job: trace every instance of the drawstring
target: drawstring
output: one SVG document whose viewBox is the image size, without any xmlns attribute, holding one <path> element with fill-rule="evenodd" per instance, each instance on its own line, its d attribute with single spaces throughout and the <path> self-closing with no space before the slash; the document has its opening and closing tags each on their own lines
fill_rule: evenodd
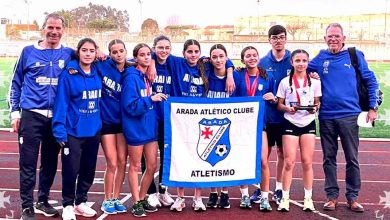
<svg viewBox="0 0 390 220">
<path fill-rule="evenodd" d="M 86 90 L 85 89 L 86 93 L 87 100 L 86 107 L 86 116 L 88 119 L 89 104 L 89 96 L 88 87 L 86 81 L 86 76 L 84 75 L 82 75 L 83 77 Z"/>
</svg>

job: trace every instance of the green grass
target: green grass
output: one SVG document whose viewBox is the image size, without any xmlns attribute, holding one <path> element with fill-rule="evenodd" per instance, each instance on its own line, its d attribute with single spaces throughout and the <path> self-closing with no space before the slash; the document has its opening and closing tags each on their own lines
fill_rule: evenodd
<svg viewBox="0 0 390 220">
<path fill-rule="evenodd" d="M 10 127 L 9 114 L 8 109 L 8 105 L 7 101 L 6 101 L 9 90 L 9 86 L 11 81 L 12 74 L 14 65 L 16 61 L 16 58 L 11 58 L 7 57 L 5 58 L 1 57 L 0 60 L 0 127 Z"/>
<path fill-rule="evenodd" d="M 385 100 L 379 110 L 379 119 L 376 123 L 375 128 L 360 128 L 360 137 L 390 138 L 390 102 L 386 96 L 388 94 L 390 94 L 390 63 L 378 62 L 370 63 L 370 67 L 375 73 L 380 83 L 380 87 L 384 94 Z M 0 127 L 10 127 L 9 114 L 6 110 L 8 109 L 8 105 L 6 101 L 7 96 L 12 75 L 13 68 L 17 58 L 0 57 Z M 242 66 L 239 60 L 234 60 L 235 65 Z"/>
</svg>

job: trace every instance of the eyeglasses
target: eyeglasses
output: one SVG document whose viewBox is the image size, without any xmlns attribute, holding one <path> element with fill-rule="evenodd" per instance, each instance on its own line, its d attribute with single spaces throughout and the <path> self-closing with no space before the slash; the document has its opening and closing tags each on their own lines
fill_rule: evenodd
<svg viewBox="0 0 390 220">
<path fill-rule="evenodd" d="M 270 39 L 274 41 L 278 41 L 276 40 L 282 41 L 286 40 L 286 36 L 282 35 L 280 36 L 271 36 Z"/>
</svg>

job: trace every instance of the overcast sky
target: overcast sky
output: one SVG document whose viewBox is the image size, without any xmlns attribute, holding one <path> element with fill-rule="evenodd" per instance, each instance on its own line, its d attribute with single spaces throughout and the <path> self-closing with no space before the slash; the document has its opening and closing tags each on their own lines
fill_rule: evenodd
<svg viewBox="0 0 390 220">
<path fill-rule="evenodd" d="M 196 24 L 200 26 L 220 24 L 233 24 L 235 18 L 242 16 L 274 15 L 279 14 L 310 15 L 330 16 L 331 15 L 346 15 L 362 13 L 371 13 L 390 12 L 389 7 L 390 5 L 389 0 L 233 0 L 229 1 L 225 0 L 121 0 L 16 0 L 0 0 L 0 17 L 6 17 L 16 21 L 20 19 L 22 22 L 26 22 L 28 16 L 30 21 L 37 20 L 39 24 L 42 24 L 44 12 L 50 12 L 63 9 L 67 10 L 81 6 L 86 6 L 90 1 L 94 4 L 100 4 L 122 10 L 128 10 L 130 17 L 130 27 L 131 31 L 138 31 L 143 20 L 150 18 L 156 19 L 160 27 L 166 26 L 169 19 L 173 18 L 181 24 Z"/>
</svg>

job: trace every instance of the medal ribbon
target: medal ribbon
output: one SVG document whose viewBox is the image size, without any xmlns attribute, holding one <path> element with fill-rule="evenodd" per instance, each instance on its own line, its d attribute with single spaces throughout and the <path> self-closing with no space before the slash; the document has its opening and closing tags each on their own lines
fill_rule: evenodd
<svg viewBox="0 0 390 220">
<path fill-rule="evenodd" d="M 245 76 L 245 80 L 247 92 L 248 96 L 254 96 L 256 91 L 257 85 L 258 83 L 259 71 L 257 71 L 256 76 L 256 77 L 253 82 L 251 86 L 250 83 L 249 75 L 248 71 L 246 71 Z"/>
<path fill-rule="evenodd" d="M 300 101 L 300 96 L 298 92 L 298 90 L 300 87 L 297 76 L 294 73 L 293 78 L 293 82 L 295 87 L 296 93 L 297 101 L 300 105 L 301 102 Z M 308 80 L 307 75 L 305 75 L 304 80 L 303 86 L 302 88 L 308 87 L 307 86 Z"/>
</svg>

